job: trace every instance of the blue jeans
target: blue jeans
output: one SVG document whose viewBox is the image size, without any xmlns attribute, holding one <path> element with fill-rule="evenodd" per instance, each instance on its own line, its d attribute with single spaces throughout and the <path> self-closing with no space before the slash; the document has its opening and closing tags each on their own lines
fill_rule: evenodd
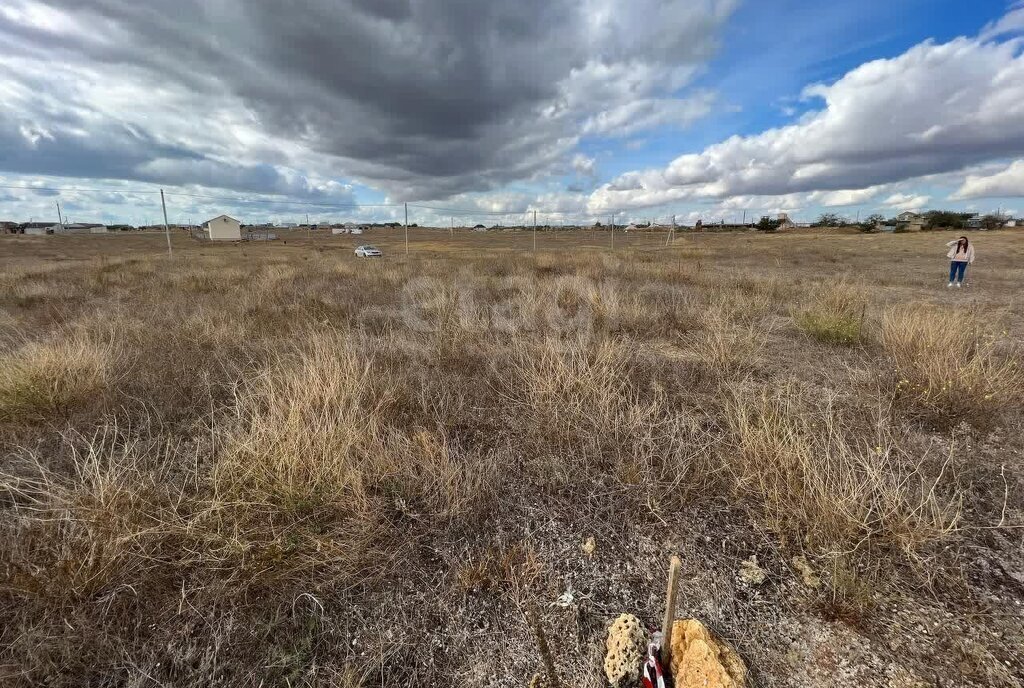
<svg viewBox="0 0 1024 688">
<path fill-rule="evenodd" d="M 962 282 L 963 281 L 966 269 L 968 263 L 965 261 L 951 261 L 949 282 Z"/>
</svg>

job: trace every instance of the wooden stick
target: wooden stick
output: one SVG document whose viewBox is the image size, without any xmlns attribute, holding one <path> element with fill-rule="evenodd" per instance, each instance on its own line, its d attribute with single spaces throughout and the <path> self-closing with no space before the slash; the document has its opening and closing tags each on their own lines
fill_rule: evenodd
<svg viewBox="0 0 1024 688">
<path fill-rule="evenodd" d="M 536 637 L 540 653 L 547 672 L 550 688 L 558 688 L 559 684 L 553 659 L 535 609 L 531 606 L 527 611 L 527 619 Z"/>
<path fill-rule="evenodd" d="M 671 657 L 671 637 L 673 624 L 675 620 L 677 579 L 681 566 L 681 559 L 677 556 L 673 556 L 670 563 L 666 599 L 666 605 L 663 622 L 662 633 L 661 661 L 664 669 L 668 669 Z"/>
</svg>

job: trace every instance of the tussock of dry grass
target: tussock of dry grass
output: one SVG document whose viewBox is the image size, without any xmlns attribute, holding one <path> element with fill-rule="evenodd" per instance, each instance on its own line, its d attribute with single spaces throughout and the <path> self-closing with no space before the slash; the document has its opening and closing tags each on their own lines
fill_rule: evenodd
<svg viewBox="0 0 1024 688">
<path fill-rule="evenodd" d="M 819 290 L 811 305 L 794 311 L 793 318 L 798 327 L 809 336 L 823 343 L 841 346 L 849 346 L 860 342 L 864 335 L 864 323 L 867 305 L 867 300 L 862 292 L 845 284 L 841 283 Z"/>
<path fill-rule="evenodd" d="M 76 332 L 69 332 L 49 340 L 25 342 L 0 358 L 0 422 L 39 421 L 62 416 L 81 407 L 100 404 L 102 395 L 115 380 L 115 362 L 120 352 L 112 345 Z"/>
<path fill-rule="evenodd" d="M 954 533 L 961 516 L 953 469 L 941 460 L 947 457 L 911 456 L 901 448 L 897 432 L 880 424 L 873 442 L 858 435 L 833 406 L 831 400 L 812 404 L 795 384 L 769 389 L 732 388 L 726 411 L 729 433 L 724 460 L 739 493 L 749 499 L 770 529 L 797 542 L 837 554 L 847 554 L 860 547 L 887 544 L 912 552 Z"/>
<path fill-rule="evenodd" d="M 358 520 L 387 509 L 403 509 L 451 518 L 465 512 L 486 486 L 485 462 L 478 456 L 471 467 L 450 447 L 441 428 L 418 427 L 407 430 L 399 424 L 400 381 L 392 380 L 392 374 L 342 338 L 314 334 L 303 351 L 291 360 L 284 360 L 244 389 L 236 404 L 238 430 L 229 431 L 213 479 L 223 500 L 271 504 L 288 511 L 325 507 Z"/>
<path fill-rule="evenodd" d="M 691 462 L 703 445 L 694 417 L 681 410 L 674 410 L 664 390 L 641 371 L 644 354 L 636 343 L 603 341 L 592 344 L 546 340 L 537 346 L 523 346 L 516 349 L 503 381 L 512 410 L 525 426 L 531 445 L 530 465 L 539 480 L 568 485 L 583 475 L 610 475 L 628 485 L 659 485 L 690 474 Z"/>
<path fill-rule="evenodd" d="M 703 330 L 684 337 L 684 346 L 705 368 L 713 373 L 729 376 L 749 370 L 757 364 L 767 342 L 768 328 L 761 324 L 752 322 L 740 323 L 735 322 L 724 312 L 713 307 L 703 314 Z"/>
<path fill-rule="evenodd" d="M 951 425 L 964 420 L 986 423 L 1002 410 L 1018 406 L 1024 398 L 1024 374 L 1019 353 L 993 333 L 979 318 L 960 308 L 904 307 L 889 310 L 882 319 L 882 342 L 896 369 L 896 399 L 912 412 L 942 425 Z"/>
</svg>

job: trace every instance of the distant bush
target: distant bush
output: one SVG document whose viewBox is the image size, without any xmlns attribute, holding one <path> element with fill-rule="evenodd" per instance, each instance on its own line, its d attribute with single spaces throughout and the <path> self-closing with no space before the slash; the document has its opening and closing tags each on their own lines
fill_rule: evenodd
<svg viewBox="0 0 1024 688">
<path fill-rule="evenodd" d="M 815 226 L 824 227 L 840 227 L 846 224 L 846 221 L 838 215 L 833 213 L 825 213 L 820 215 L 815 224 Z"/>
<path fill-rule="evenodd" d="M 878 230 L 878 226 L 886 222 L 886 218 L 880 214 L 872 214 L 859 224 L 860 229 L 864 232 L 868 233 L 877 232 Z"/>
</svg>

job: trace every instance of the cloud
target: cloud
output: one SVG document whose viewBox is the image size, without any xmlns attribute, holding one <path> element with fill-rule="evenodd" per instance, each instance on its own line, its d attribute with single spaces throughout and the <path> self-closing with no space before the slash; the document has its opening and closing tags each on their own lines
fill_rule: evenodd
<svg viewBox="0 0 1024 688">
<path fill-rule="evenodd" d="M 943 44 L 926 41 L 893 58 L 867 62 L 830 85 L 816 84 L 804 90 L 804 99 L 823 101 L 822 108 L 806 113 L 793 124 L 750 136 L 735 136 L 695 153 L 679 156 L 663 169 L 629 172 L 598 188 L 589 199 L 592 210 L 638 207 L 682 200 L 721 199 L 737 195 L 779 195 L 804 192 L 854 192 L 924 176 L 960 170 L 983 162 L 1024 153 L 1024 61 L 1019 40 L 996 42 L 980 38 L 959 38 Z"/>
<path fill-rule="evenodd" d="M 685 91 L 715 49 L 718 32 L 738 0 L 704 0 L 698 3 L 657 0 L 506 0 L 490 2 L 451 0 L 305 0 L 285 6 L 275 0 L 178 0 L 168 12 L 134 0 L 9 0 L 0 14 L 0 98 L 0 146 L 13 152 L 0 163 L 9 172 L 168 182 L 191 170 L 204 180 L 248 190 L 286 186 L 290 169 L 312 179 L 361 180 L 399 199 L 435 198 L 489 189 L 564 168 L 581 136 L 612 137 L 661 126 L 684 126 L 707 113 L 712 94 Z"/>
<path fill-rule="evenodd" d="M 1024 31 L 1024 2 L 1018 1 L 1013 6 L 1010 11 L 998 20 L 987 24 L 980 34 L 981 40 L 988 40 L 1009 34 L 1019 33 Z"/>
<path fill-rule="evenodd" d="M 926 195 L 913 195 L 901 193 L 897 193 L 890 196 L 883 201 L 883 206 L 905 211 L 909 210 L 914 211 L 922 210 L 930 200 L 930 196 Z"/>
<path fill-rule="evenodd" d="M 572 164 L 572 168 L 579 176 L 588 177 L 595 177 L 597 172 L 596 161 L 593 157 L 589 157 L 582 154 L 577 154 L 573 157 Z"/>
<path fill-rule="evenodd" d="M 998 172 L 987 175 L 968 175 L 964 183 L 952 196 L 952 200 L 962 200 L 989 197 L 1024 197 L 1024 160 L 1017 160 L 1008 167 Z"/>
</svg>

